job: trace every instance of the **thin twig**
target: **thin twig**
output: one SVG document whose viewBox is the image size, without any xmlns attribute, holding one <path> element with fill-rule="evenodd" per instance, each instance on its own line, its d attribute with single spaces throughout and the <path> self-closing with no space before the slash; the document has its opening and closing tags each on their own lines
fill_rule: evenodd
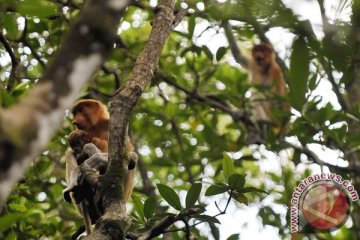
<svg viewBox="0 0 360 240">
<path fill-rule="evenodd" d="M 171 225 L 178 221 L 183 221 L 184 223 L 188 221 L 186 221 L 186 217 L 191 217 L 197 214 L 201 211 L 200 209 L 192 208 L 191 208 L 182 213 L 176 214 L 178 215 L 172 214 L 166 217 L 153 226 L 150 230 L 142 234 L 143 235 L 137 239 L 140 240 L 149 240 L 154 238 L 166 232 L 172 232 L 172 230 L 168 231 L 167 230 Z M 187 223 L 185 226 L 186 235 L 189 236 L 189 240 L 190 238 L 190 231 L 191 226 Z M 184 231 L 184 229 L 180 230 L 179 228 L 178 231 Z M 189 229 L 188 233 L 186 229 Z"/>
<path fill-rule="evenodd" d="M 338 166 L 328 163 L 323 160 L 314 152 L 307 147 L 309 146 L 303 146 L 295 144 L 285 140 L 282 140 L 282 142 L 286 144 L 286 145 L 295 149 L 306 155 L 309 159 L 311 159 L 316 163 L 322 166 L 326 166 L 330 168 L 334 168 L 341 172 L 348 173 L 349 171 L 356 172 L 360 172 L 359 170 L 355 169 L 351 169 L 348 167 L 344 167 Z"/>
<path fill-rule="evenodd" d="M 10 92 L 12 91 L 16 80 L 18 76 L 17 75 L 17 71 L 19 63 L 19 60 L 16 58 L 15 54 L 10 45 L 1 31 L 0 32 L 0 41 L 4 46 L 10 57 L 12 66 L 8 82 L 7 87 L 7 91 Z"/>
<path fill-rule="evenodd" d="M 30 49 L 31 53 L 34 57 L 40 64 L 44 69 L 46 66 L 45 62 L 43 61 L 41 57 L 38 53 L 31 45 L 28 39 L 27 38 L 28 26 L 26 18 L 25 19 L 25 23 L 23 33 L 21 39 L 19 40 L 23 42 L 22 43 Z"/>
</svg>

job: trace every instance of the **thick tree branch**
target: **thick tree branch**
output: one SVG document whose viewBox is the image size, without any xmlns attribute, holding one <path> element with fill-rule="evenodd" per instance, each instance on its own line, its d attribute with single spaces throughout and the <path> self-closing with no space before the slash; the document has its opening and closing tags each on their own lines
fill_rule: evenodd
<svg viewBox="0 0 360 240">
<path fill-rule="evenodd" d="M 34 88 L 17 104 L 0 112 L 0 203 L 6 199 L 14 183 L 21 177 L 36 155 L 38 155 L 45 145 L 50 139 L 63 119 L 66 110 L 76 99 L 80 90 L 102 63 L 112 50 L 115 39 L 120 17 L 127 6 L 129 1 L 99 0 L 89 0 L 81 12 L 77 21 L 73 24 L 58 53 L 51 64 L 46 70 L 44 76 Z"/>
<path fill-rule="evenodd" d="M 130 115 L 132 110 L 135 106 L 144 90 L 152 78 L 159 61 L 160 55 L 164 46 L 165 42 L 169 36 L 173 27 L 175 0 L 160 0 L 156 10 L 156 15 L 152 25 L 152 30 L 148 42 L 143 51 L 138 57 L 135 63 L 132 73 L 122 89 L 119 89 L 115 94 L 110 107 L 109 156 L 109 164 L 106 172 L 101 180 L 102 184 L 109 186 L 103 193 L 103 205 L 105 210 L 104 214 L 96 224 L 95 231 L 86 239 L 124 239 L 125 235 L 130 224 L 130 220 L 126 212 L 125 203 L 123 199 L 124 194 L 123 189 L 129 158 L 126 147 L 127 129 Z"/>
</svg>

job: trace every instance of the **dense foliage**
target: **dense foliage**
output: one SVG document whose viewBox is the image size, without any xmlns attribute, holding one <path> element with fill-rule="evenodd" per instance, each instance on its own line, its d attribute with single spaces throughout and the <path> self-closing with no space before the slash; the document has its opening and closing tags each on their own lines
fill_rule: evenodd
<svg viewBox="0 0 360 240">
<path fill-rule="evenodd" d="M 189 14 L 173 32 L 164 48 L 155 77 L 133 113 L 130 122 L 130 133 L 141 159 L 137 176 L 136 190 L 129 206 L 133 220 L 130 231 L 135 233 L 149 228 L 169 213 L 196 211 L 190 222 L 191 234 L 201 239 L 237 239 L 246 227 L 246 219 L 239 228 L 224 233 L 217 217 L 230 212 L 255 207 L 262 225 L 268 225 L 282 240 L 290 235 L 288 209 L 293 189 L 299 181 L 314 172 L 329 171 L 342 175 L 344 179 L 351 179 L 356 172 L 352 167 L 358 159 L 359 133 L 359 96 L 352 94 L 355 81 L 359 81 L 354 74 L 356 68 L 355 61 L 359 46 L 355 44 L 354 32 L 359 31 L 358 25 L 351 22 L 350 12 L 358 10 L 355 1 L 336 1 L 337 12 L 323 6 L 330 1 L 318 0 L 315 6 L 321 7 L 317 14 L 323 17 L 323 28 L 314 30 L 314 25 L 296 14 L 280 0 L 256 1 L 239 0 L 233 1 L 190 1 L 178 1 L 178 7 L 189 7 Z M 0 65 L 0 102 L 2 109 L 11 106 L 30 89 L 34 87 L 61 44 L 64 36 L 84 4 L 84 0 L 3 0 L 0 4 Z M 66 137 L 72 129 L 71 118 L 67 112 L 63 125 L 12 192 L 6 204 L 0 211 L 0 239 L 67 239 L 81 224 L 81 219 L 76 210 L 63 200 L 61 193 L 65 185 L 63 155 L 67 148 Z M 234 112 L 241 116 L 246 115 L 250 102 L 247 91 L 254 86 L 248 82 L 247 72 L 234 62 L 221 24 L 228 19 L 233 26 L 234 34 L 241 48 L 250 49 L 253 44 L 266 40 L 269 32 L 276 30 L 289 36 L 285 42 L 273 42 L 274 48 L 279 52 L 290 92 L 288 100 L 292 107 L 291 125 L 285 139 L 278 139 L 278 129 L 268 129 L 265 145 L 248 144 L 248 124 L 235 116 Z M 148 39 L 156 1 L 133 1 L 122 20 L 119 36 L 111 55 L 79 96 L 99 99 L 107 103 L 130 74 L 136 58 Z M 355 226 L 353 218 L 337 232 L 308 234 L 309 239 L 355 239 Z M 168 239 L 185 239 L 186 225 L 180 221 L 169 228 Z M 355 202 L 353 213 L 359 212 L 359 206 Z M 329 103 L 325 96 L 333 96 Z M 324 86 L 332 86 L 323 91 Z M 229 110 L 220 106 L 230 106 Z"/>
</svg>

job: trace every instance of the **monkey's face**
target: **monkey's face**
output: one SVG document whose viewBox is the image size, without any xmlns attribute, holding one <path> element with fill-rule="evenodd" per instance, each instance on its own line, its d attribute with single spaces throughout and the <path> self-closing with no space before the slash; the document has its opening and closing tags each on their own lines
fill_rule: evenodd
<svg viewBox="0 0 360 240">
<path fill-rule="evenodd" d="M 95 101 L 85 100 L 81 101 L 80 101 L 73 107 L 72 111 L 74 118 L 73 123 L 78 129 L 87 131 L 92 127 L 96 125 L 99 120 L 100 115 L 99 112 L 101 108 L 98 102 Z"/>
<path fill-rule="evenodd" d="M 271 63 L 273 51 L 270 45 L 266 44 L 261 44 L 254 46 L 254 48 L 252 50 L 252 56 L 254 60 L 258 66 L 262 67 L 266 66 Z"/>
<path fill-rule="evenodd" d="M 81 108 L 77 111 L 73 113 L 74 116 L 73 123 L 78 129 L 83 130 L 87 130 L 87 126 L 91 125 L 90 124 L 89 121 L 87 117 L 87 113 L 82 109 Z"/>
</svg>

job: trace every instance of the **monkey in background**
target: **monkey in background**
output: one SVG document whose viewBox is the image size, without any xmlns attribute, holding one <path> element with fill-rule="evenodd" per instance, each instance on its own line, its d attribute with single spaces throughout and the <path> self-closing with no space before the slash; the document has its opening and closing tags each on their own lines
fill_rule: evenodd
<svg viewBox="0 0 360 240">
<path fill-rule="evenodd" d="M 245 56 L 239 48 L 233 35 L 231 25 L 226 21 L 222 23 L 225 33 L 228 40 L 231 51 L 236 61 L 244 68 L 249 71 L 250 80 L 252 83 L 271 91 L 260 91 L 257 89 L 251 89 L 251 112 L 256 121 L 261 122 L 270 123 L 280 127 L 280 133 L 285 130 L 287 119 L 279 119 L 271 112 L 271 108 L 277 108 L 285 112 L 290 112 L 290 107 L 287 103 L 283 102 L 281 98 L 287 97 L 288 92 L 287 90 L 285 81 L 280 67 L 275 60 L 275 53 L 270 43 L 263 43 L 256 45 L 252 48 L 251 56 Z M 271 94 L 271 98 L 266 96 Z"/>
<path fill-rule="evenodd" d="M 91 232 L 91 223 L 94 223 L 101 215 L 99 210 L 97 201 L 92 194 L 94 194 L 94 189 L 91 189 L 91 185 L 85 185 L 85 187 L 90 189 L 80 191 L 80 195 L 85 194 L 85 196 L 75 196 L 76 192 L 71 192 L 77 187 L 79 174 L 80 172 L 79 167 L 85 160 L 89 158 L 83 151 L 84 146 L 88 143 L 92 143 L 97 147 L 99 152 L 108 153 L 109 114 L 105 105 L 96 100 L 87 99 L 78 101 L 73 107 L 72 112 L 74 119 L 73 123 L 78 129 L 71 132 L 67 140 L 72 149 L 71 156 L 66 156 L 66 181 L 68 186 L 63 192 L 65 200 L 71 202 L 72 200 L 84 219 L 84 223 L 86 231 L 89 235 Z M 130 197 L 132 192 L 135 173 L 135 169 L 138 158 L 137 154 L 134 152 L 134 148 L 127 136 L 126 142 L 130 159 L 125 179 L 124 190 L 124 200 L 128 200 Z M 107 163 L 101 162 L 95 167 L 101 175 L 105 173 Z M 73 240 L 82 232 L 73 234 Z M 79 198 L 84 200 L 79 202 Z"/>
<path fill-rule="evenodd" d="M 277 63 L 275 59 L 275 53 L 271 45 L 267 43 L 260 43 L 262 44 L 255 45 L 252 50 L 252 57 L 248 63 L 250 73 L 251 81 L 256 84 L 265 88 L 269 89 L 271 93 L 281 97 L 286 97 L 288 93 L 283 75 L 280 67 Z M 276 101 L 277 99 L 273 96 L 273 101 L 269 101 L 265 96 L 257 91 L 253 91 L 253 99 L 258 101 L 255 101 L 253 113 L 256 119 L 273 123 L 276 125 L 280 125 L 284 123 L 279 122 L 271 112 L 271 108 L 277 108 L 284 111 L 288 111 L 290 110 L 288 105 L 282 102 Z"/>
</svg>

